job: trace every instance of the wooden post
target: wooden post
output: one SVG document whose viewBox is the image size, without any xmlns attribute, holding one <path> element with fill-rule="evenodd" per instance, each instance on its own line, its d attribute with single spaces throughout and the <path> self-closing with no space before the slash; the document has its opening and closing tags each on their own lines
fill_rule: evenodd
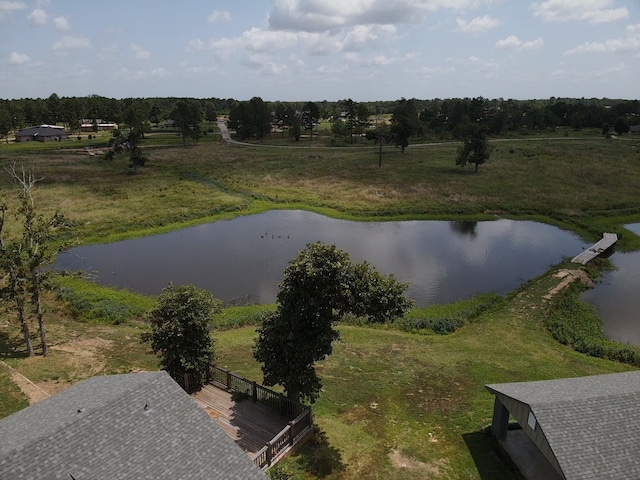
<svg viewBox="0 0 640 480">
<path fill-rule="evenodd" d="M 294 445 L 294 427 L 295 423 L 294 421 L 290 421 L 289 424 L 290 434 L 290 438 L 289 445 L 292 446 Z"/>
<path fill-rule="evenodd" d="M 270 441 L 266 443 L 267 450 L 266 451 L 266 460 L 267 466 L 271 466 L 272 456 L 272 448 L 271 443 Z"/>
<path fill-rule="evenodd" d="M 255 403 L 257 400 L 257 386 L 255 381 L 253 381 L 252 384 L 252 399 Z"/>
<path fill-rule="evenodd" d="M 230 371 L 226 371 L 226 385 L 227 389 L 230 389 L 231 387 L 231 373 Z"/>
</svg>

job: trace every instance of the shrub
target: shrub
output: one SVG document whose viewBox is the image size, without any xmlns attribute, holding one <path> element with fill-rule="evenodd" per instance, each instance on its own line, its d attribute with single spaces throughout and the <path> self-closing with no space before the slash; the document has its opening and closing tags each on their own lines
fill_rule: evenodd
<svg viewBox="0 0 640 480">
<path fill-rule="evenodd" d="M 570 346 L 577 351 L 595 357 L 603 358 L 640 367 L 640 347 L 624 345 L 606 338 L 602 330 L 602 321 L 593 307 L 579 301 L 577 287 L 572 287 L 556 295 L 550 306 L 550 315 L 547 323 L 547 327 L 555 339 L 561 343 Z"/>
</svg>

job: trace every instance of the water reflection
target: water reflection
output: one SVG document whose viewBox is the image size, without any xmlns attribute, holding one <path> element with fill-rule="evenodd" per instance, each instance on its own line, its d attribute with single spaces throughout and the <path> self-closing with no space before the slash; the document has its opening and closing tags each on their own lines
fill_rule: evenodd
<svg viewBox="0 0 640 480">
<path fill-rule="evenodd" d="M 616 252 L 609 258 L 615 267 L 614 271 L 605 273 L 598 283 L 591 289 L 586 291 L 582 294 L 581 299 L 594 305 L 603 321 L 603 331 L 609 338 L 626 343 L 640 345 L 640 294 L 640 252 L 624 253 Z M 640 224 L 624 225 L 629 230 L 640 236 Z"/>
<path fill-rule="evenodd" d="M 477 235 L 476 229 L 477 227 L 477 222 L 471 221 L 451 221 L 450 224 L 451 230 L 456 233 L 463 235 L 467 235 L 473 238 Z"/>
<path fill-rule="evenodd" d="M 55 268 L 91 271 L 99 284 L 122 287 L 155 296 L 171 281 L 177 284 L 194 284 L 209 291 L 226 302 L 274 303 L 283 271 L 289 261 L 310 242 L 322 241 L 347 251 L 355 262 L 367 261 L 383 273 L 395 275 L 399 280 L 411 284 L 407 294 L 419 305 L 448 302 L 485 292 L 507 293 L 525 281 L 540 274 L 564 257 L 572 257 L 585 247 L 578 236 L 548 225 L 527 221 L 500 220 L 488 222 L 403 221 L 399 222 L 356 222 L 333 219 L 305 211 L 271 211 L 184 229 L 170 233 L 110 244 L 79 247 L 59 256 Z"/>
</svg>

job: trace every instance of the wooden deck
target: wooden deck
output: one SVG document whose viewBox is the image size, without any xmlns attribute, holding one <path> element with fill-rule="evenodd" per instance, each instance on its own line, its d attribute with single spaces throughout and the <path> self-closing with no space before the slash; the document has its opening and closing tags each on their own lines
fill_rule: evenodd
<svg viewBox="0 0 640 480">
<path fill-rule="evenodd" d="M 237 402 L 233 400 L 230 392 L 212 385 L 206 385 L 202 390 L 192 395 L 194 399 L 239 446 L 252 457 L 279 433 L 289 422 L 288 418 L 279 414 L 271 408 L 257 402 L 253 402 L 250 398 Z"/>
<path fill-rule="evenodd" d="M 585 250 L 580 254 L 574 257 L 571 261 L 573 263 L 578 263 L 582 265 L 586 265 L 590 261 L 613 246 L 617 241 L 617 234 L 613 233 L 603 233 L 603 238 L 595 244 L 589 248 Z"/>
</svg>

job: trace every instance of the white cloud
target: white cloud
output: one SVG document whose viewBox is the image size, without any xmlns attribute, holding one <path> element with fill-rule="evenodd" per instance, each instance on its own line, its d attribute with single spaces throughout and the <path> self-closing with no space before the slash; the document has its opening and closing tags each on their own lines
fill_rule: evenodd
<svg viewBox="0 0 640 480">
<path fill-rule="evenodd" d="M 9 63 L 15 65 L 21 65 L 26 63 L 31 59 L 28 55 L 20 53 L 14 52 L 12 52 L 9 57 Z"/>
<path fill-rule="evenodd" d="M 131 77 L 135 80 L 140 80 L 161 78 L 165 78 L 169 76 L 169 72 L 162 67 L 158 67 L 150 70 L 139 70 L 135 72 Z"/>
<path fill-rule="evenodd" d="M 169 76 L 169 72 L 163 67 L 157 67 L 159 68 L 155 68 L 150 71 L 150 76 L 153 78 L 165 78 Z"/>
<path fill-rule="evenodd" d="M 593 24 L 606 23 L 624 19 L 629 17 L 629 13 L 626 7 L 618 8 L 609 8 L 613 6 L 613 0 L 547 0 L 542 2 L 534 2 L 531 6 L 535 16 L 541 17 L 544 21 L 553 22 L 580 21 L 586 21 Z"/>
<path fill-rule="evenodd" d="M 242 62 L 248 67 L 255 71 L 257 74 L 269 76 L 278 76 L 286 74 L 287 69 L 286 65 L 279 64 L 268 58 L 263 55 L 253 54 Z"/>
<path fill-rule="evenodd" d="M 292 47 L 298 44 L 299 37 L 295 32 L 277 31 L 273 31 L 265 30 L 254 27 L 242 34 L 242 41 L 244 46 L 249 50 L 255 52 L 264 52 Z"/>
<path fill-rule="evenodd" d="M 21 1 L 12 1 L 0 0 L 0 18 L 1 20 L 4 16 L 20 10 L 26 9 L 27 5 Z"/>
<path fill-rule="evenodd" d="M 191 67 L 187 67 L 185 70 L 185 74 L 192 76 L 197 76 L 206 75 L 218 72 L 218 67 L 212 66 L 195 66 Z"/>
<path fill-rule="evenodd" d="M 494 48 L 504 50 L 531 50 L 541 48 L 544 44 L 543 38 L 538 38 L 534 40 L 526 41 L 521 41 L 518 37 L 514 35 L 510 35 L 510 36 L 502 40 L 497 41 Z"/>
<path fill-rule="evenodd" d="M 151 56 L 150 52 L 137 45 L 132 43 L 130 46 L 131 49 L 134 53 L 136 59 L 141 60 L 147 60 L 151 58 Z"/>
<path fill-rule="evenodd" d="M 456 11 L 463 11 L 479 7 L 484 4 L 490 4 L 493 0 L 350 0 L 346 2 L 342 0 L 325 0 L 321 1 L 297 0 L 272 0 L 273 8 L 268 17 L 268 24 L 271 29 L 314 32 L 340 29 L 357 25 L 374 25 L 417 24 L 423 22 L 429 14 L 442 9 L 450 9 Z"/>
<path fill-rule="evenodd" d="M 350 69 L 347 65 L 337 66 L 328 66 L 324 65 L 317 68 L 316 71 L 321 74 L 326 75 L 336 76 L 346 72 Z"/>
<path fill-rule="evenodd" d="M 366 66 L 388 66 L 393 64 L 398 63 L 399 59 L 392 57 L 388 57 L 384 55 L 377 55 L 367 59 L 361 62 L 361 65 Z"/>
<path fill-rule="evenodd" d="M 214 24 L 224 22 L 230 22 L 231 20 L 231 16 L 230 12 L 226 11 L 220 11 L 216 10 L 210 14 L 207 18 L 207 21 L 212 24 Z"/>
<path fill-rule="evenodd" d="M 68 77 L 70 78 L 81 79 L 88 77 L 90 73 L 90 70 L 81 65 L 75 65 L 70 69 L 66 72 Z"/>
<path fill-rule="evenodd" d="M 218 61 L 225 61 L 229 60 L 241 45 L 242 41 L 238 39 L 231 39 L 224 37 L 223 38 L 206 42 L 200 39 L 191 40 L 186 47 L 186 52 L 198 52 L 207 51 L 212 53 Z"/>
<path fill-rule="evenodd" d="M 60 31 L 67 31 L 70 29 L 70 25 L 68 20 L 64 17 L 55 17 L 54 20 L 54 24 L 56 29 Z"/>
<path fill-rule="evenodd" d="M 586 42 L 574 48 L 568 50 L 563 53 L 566 55 L 571 55 L 583 53 L 623 53 L 640 52 L 640 34 L 632 35 L 623 38 L 609 39 L 603 42 Z"/>
<path fill-rule="evenodd" d="M 389 56 L 382 54 L 375 55 L 371 57 L 362 59 L 359 62 L 361 66 L 365 66 L 382 67 L 402 63 L 414 61 L 418 55 L 414 52 L 410 52 L 406 54 L 398 56 Z"/>
<path fill-rule="evenodd" d="M 420 69 L 420 72 L 424 75 L 428 77 L 432 77 L 434 76 L 447 74 L 455 72 L 455 67 L 447 67 L 439 66 L 433 67 L 425 66 Z"/>
<path fill-rule="evenodd" d="M 32 25 L 38 26 L 45 25 L 48 19 L 48 14 L 44 10 L 40 9 L 34 9 L 27 17 L 29 21 Z"/>
<path fill-rule="evenodd" d="M 635 25 L 628 25 L 626 29 L 628 31 L 626 32 L 632 33 L 639 32 L 640 34 L 640 23 L 639 23 Z"/>
<path fill-rule="evenodd" d="M 84 37 L 65 36 L 60 40 L 54 43 L 52 48 L 56 51 L 77 50 L 81 49 L 90 48 L 91 44 L 90 40 Z"/>
<path fill-rule="evenodd" d="M 481 17 L 477 17 L 468 22 L 460 18 L 456 19 L 458 26 L 457 30 L 466 33 L 478 34 L 497 27 L 501 24 L 500 20 L 493 18 L 487 15 Z"/>
<path fill-rule="evenodd" d="M 358 51 L 366 48 L 370 48 L 376 46 L 381 42 L 385 42 L 394 38 L 396 34 L 396 27 L 392 25 L 359 25 L 352 28 L 346 35 L 342 44 L 342 49 L 346 51 Z"/>
</svg>

